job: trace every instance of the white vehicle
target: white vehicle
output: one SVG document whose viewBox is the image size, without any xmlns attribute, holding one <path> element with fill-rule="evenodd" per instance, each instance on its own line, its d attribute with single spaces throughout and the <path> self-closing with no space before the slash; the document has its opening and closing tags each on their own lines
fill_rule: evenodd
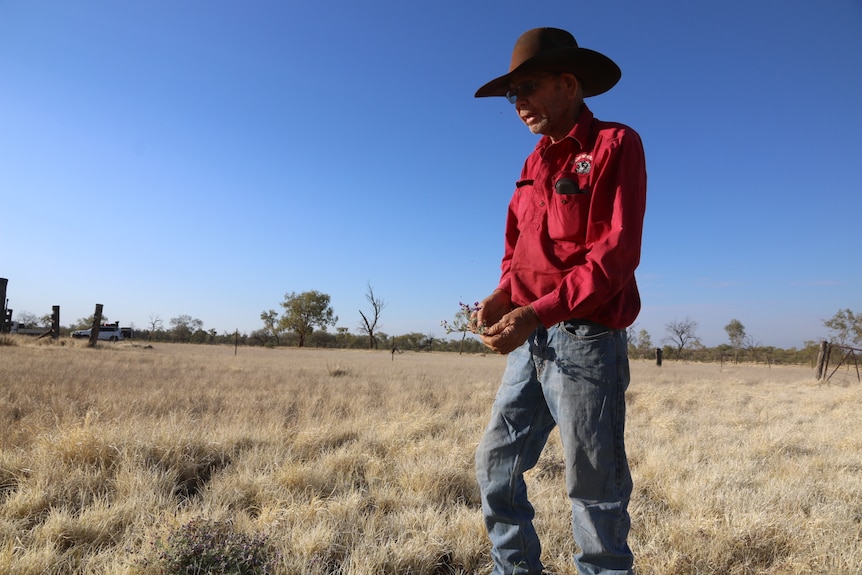
<svg viewBox="0 0 862 575">
<path fill-rule="evenodd" d="M 99 327 L 98 340 L 101 340 L 114 342 L 123 340 L 123 334 L 121 329 L 118 324 L 107 324 Z M 91 329 L 73 331 L 70 335 L 74 338 L 89 338 L 91 334 Z"/>
</svg>

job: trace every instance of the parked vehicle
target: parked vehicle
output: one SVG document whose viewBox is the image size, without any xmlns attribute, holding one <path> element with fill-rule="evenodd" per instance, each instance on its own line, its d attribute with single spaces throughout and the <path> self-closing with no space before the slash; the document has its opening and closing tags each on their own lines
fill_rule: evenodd
<svg viewBox="0 0 862 575">
<path fill-rule="evenodd" d="M 51 329 L 50 327 L 27 328 L 25 323 L 13 322 L 10 327 L 10 333 L 16 334 L 27 335 L 42 335 Z"/>
<path fill-rule="evenodd" d="M 122 330 L 118 324 L 107 324 L 99 327 L 98 340 L 109 341 L 113 342 L 120 341 L 124 339 Z M 71 335 L 74 338 L 90 338 L 92 330 L 90 329 L 86 329 L 84 330 L 77 330 L 72 332 Z"/>
</svg>

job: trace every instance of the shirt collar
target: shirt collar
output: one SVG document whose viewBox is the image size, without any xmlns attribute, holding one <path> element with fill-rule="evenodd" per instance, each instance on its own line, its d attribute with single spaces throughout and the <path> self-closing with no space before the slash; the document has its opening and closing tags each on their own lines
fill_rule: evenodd
<svg viewBox="0 0 862 575">
<path fill-rule="evenodd" d="M 582 150 L 588 144 L 594 118 L 593 114 L 585 102 L 583 103 L 575 124 L 566 137 L 575 141 Z M 551 139 L 547 136 L 543 136 L 538 143 L 536 149 L 542 153 L 551 145 Z"/>
</svg>

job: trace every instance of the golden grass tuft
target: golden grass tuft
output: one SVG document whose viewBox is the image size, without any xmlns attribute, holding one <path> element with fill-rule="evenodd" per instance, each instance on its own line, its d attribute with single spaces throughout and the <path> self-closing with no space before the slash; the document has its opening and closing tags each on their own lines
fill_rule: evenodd
<svg viewBox="0 0 862 575">
<path fill-rule="evenodd" d="M 152 547 L 198 517 L 221 523 L 237 533 L 265 535 L 278 551 L 277 574 L 364 575 L 369 573 L 430 575 L 488 573 L 490 564 L 473 471 L 473 456 L 505 364 L 502 357 L 407 353 L 392 358 L 389 352 L 243 349 L 159 344 L 149 349 L 130 342 L 88 348 L 73 340 L 64 345 L 19 340 L 0 355 L 0 573 L 156 573 Z M 627 442 L 634 479 L 631 542 L 639 575 L 740 574 L 786 575 L 816 572 L 858 575 L 862 570 L 862 427 L 858 416 L 862 387 L 848 378 L 835 385 L 817 385 L 809 368 L 665 363 L 662 368 L 635 361 L 629 399 Z M 569 506 L 564 487 L 564 464 L 557 434 L 552 436 L 543 457 L 527 478 L 548 568 L 559 575 L 573 575 Z"/>
</svg>

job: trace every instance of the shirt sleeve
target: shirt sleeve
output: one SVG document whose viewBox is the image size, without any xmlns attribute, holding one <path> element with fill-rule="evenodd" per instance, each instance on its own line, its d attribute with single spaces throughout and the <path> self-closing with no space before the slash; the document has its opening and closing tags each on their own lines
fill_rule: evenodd
<svg viewBox="0 0 862 575">
<path fill-rule="evenodd" d="M 505 229 L 505 240 L 504 253 L 501 264 L 501 278 L 497 288 L 498 289 L 505 292 L 511 296 L 512 292 L 511 269 L 512 259 L 519 234 L 517 217 L 519 197 L 517 186 L 509 203 Z M 526 161 L 521 173 L 521 180 L 522 182 L 527 172 L 527 163 Z"/>
<path fill-rule="evenodd" d="M 545 327 L 574 318 L 588 319 L 601 314 L 602 307 L 614 301 L 619 293 L 634 283 L 634 272 L 639 264 L 646 199 L 646 172 L 643 146 L 638 134 L 629 128 L 620 127 L 605 146 L 597 147 L 598 156 L 594 160 L 593 201 L 591 205 L 586 240 L 586 253 L 583 263 L 575 266 L 564 275 L 558 288 L 532 302 L 532 306 Z M 510 240 L 507 236 L 507 255 Z"/>
</svg>

